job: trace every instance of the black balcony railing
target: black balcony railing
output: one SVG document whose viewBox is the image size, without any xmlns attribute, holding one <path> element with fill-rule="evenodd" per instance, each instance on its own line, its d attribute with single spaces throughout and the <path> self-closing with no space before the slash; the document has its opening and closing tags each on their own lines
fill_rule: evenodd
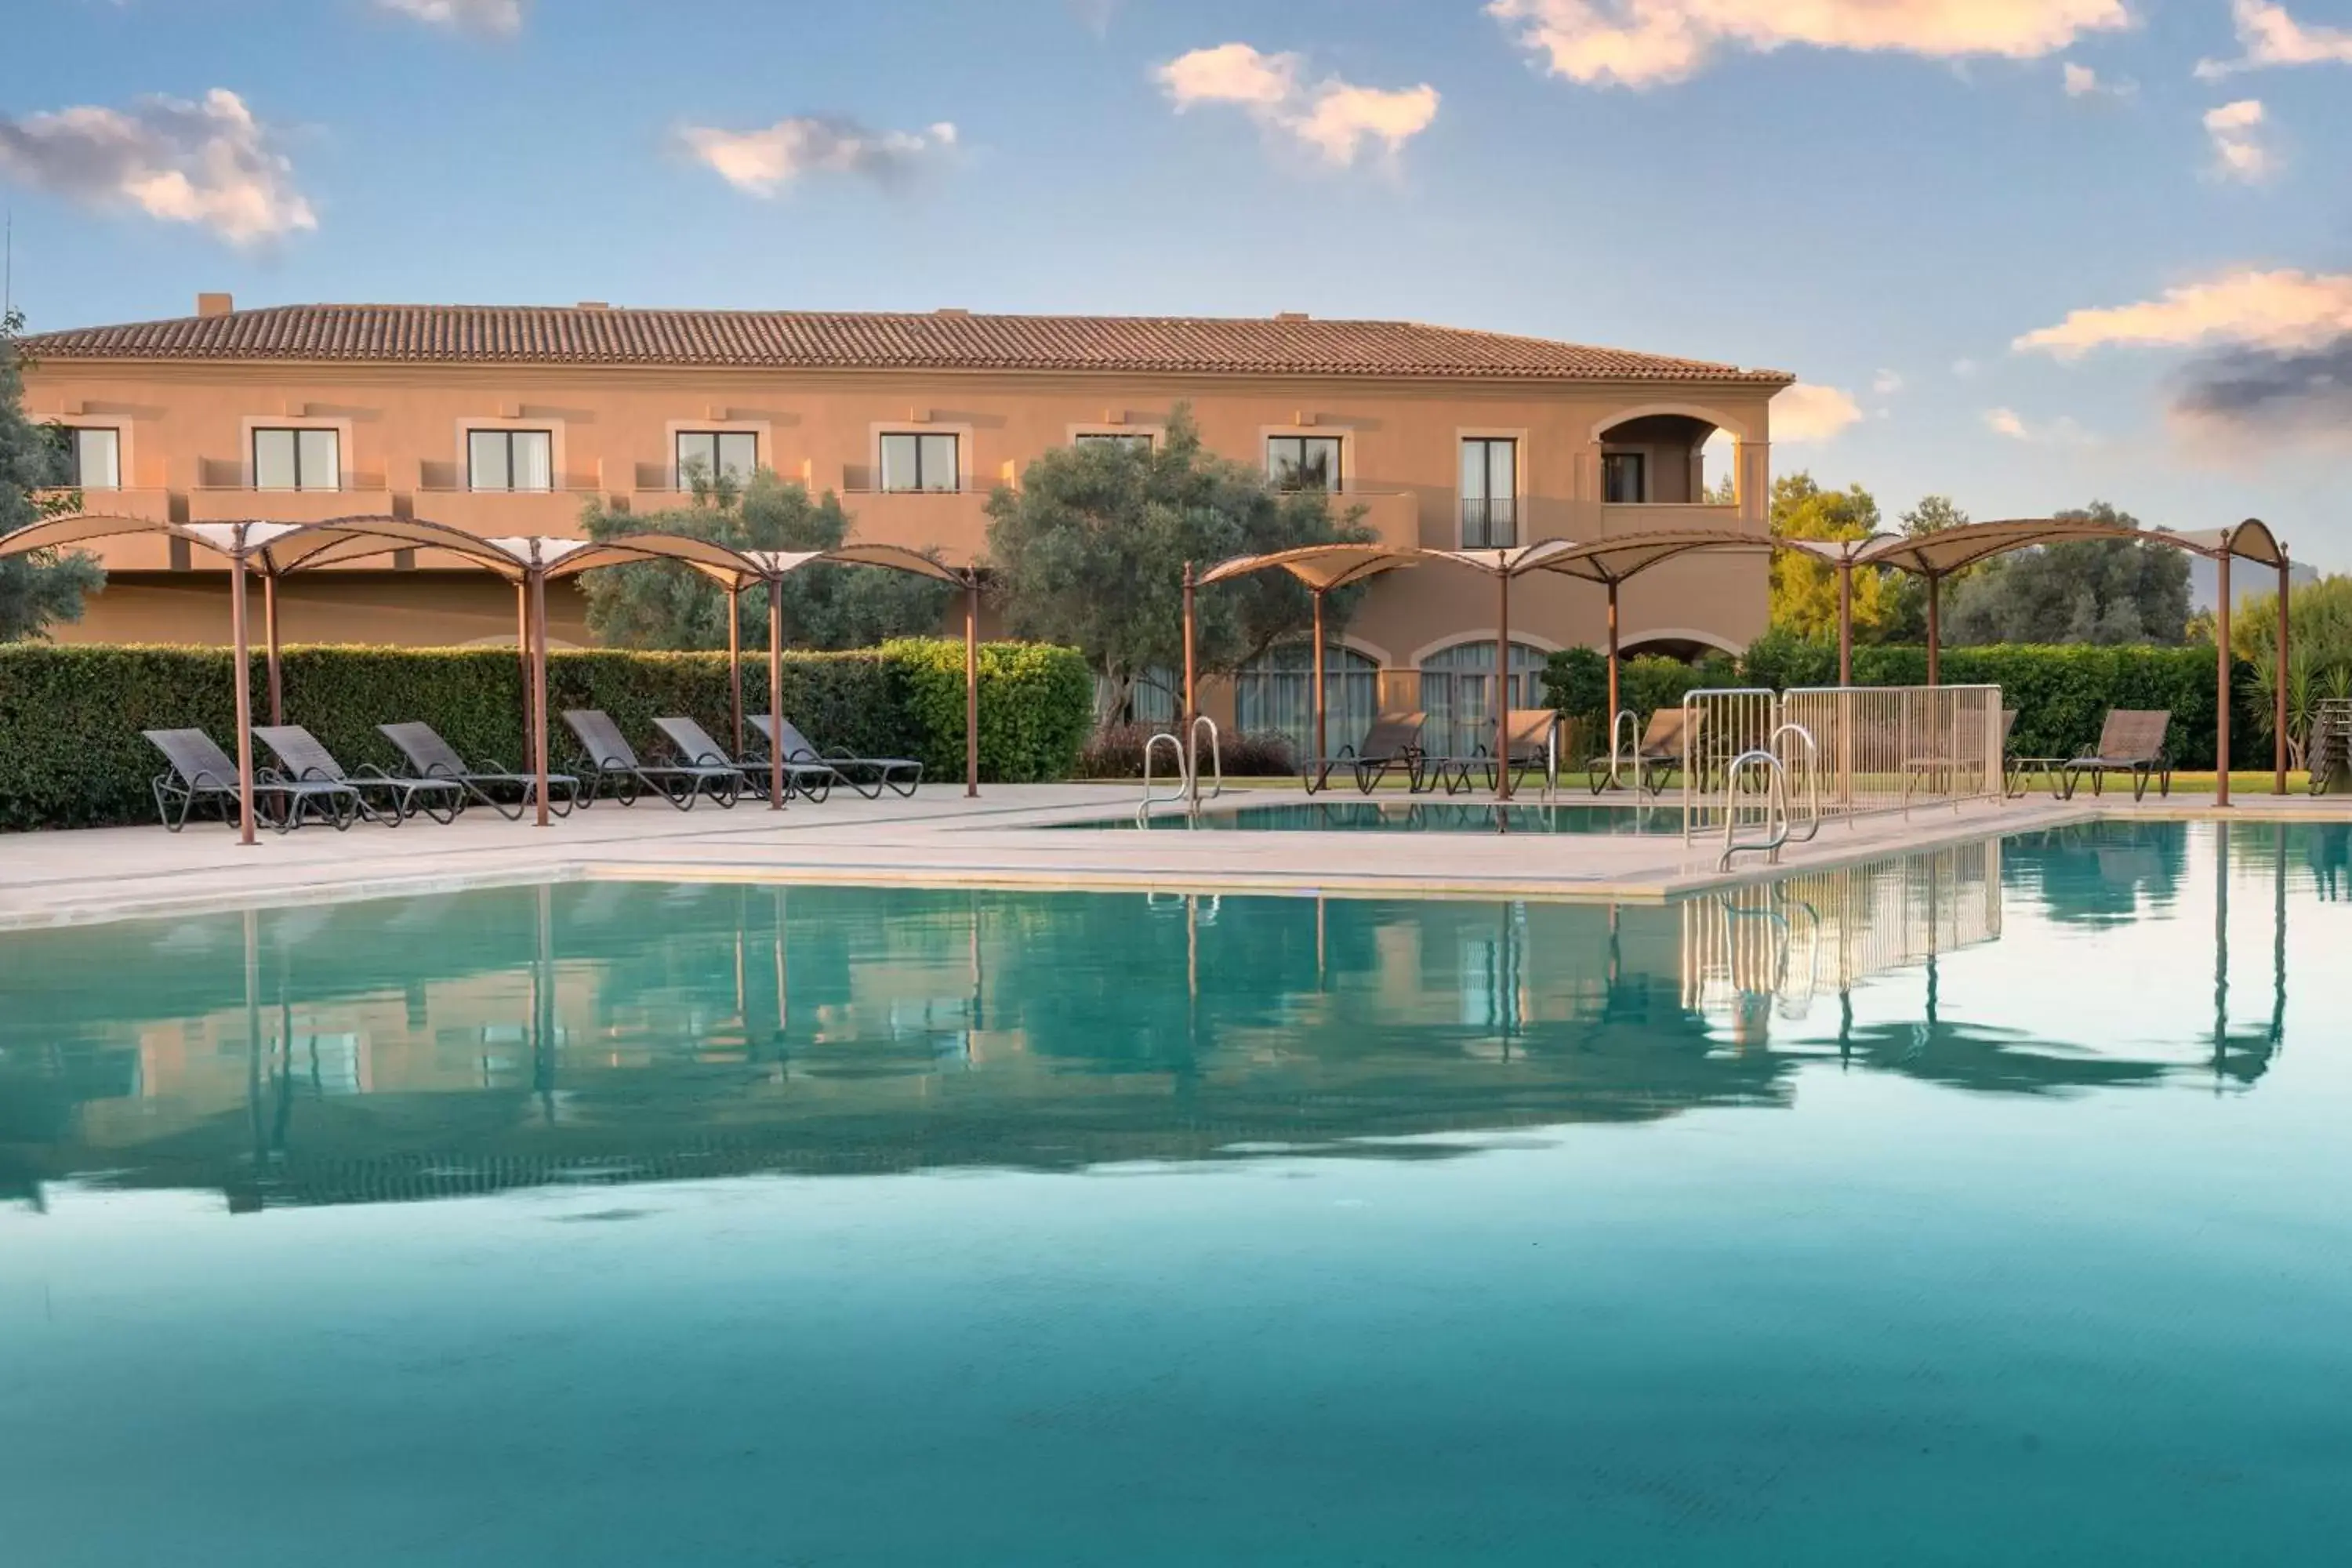
<svg viewBox="0 0 2352 1568">
<path fill-rule="evenodd" d="M 1465 499 L 1462 503 L 1462 547 L 1467 549 L 1499 549 L 1516 546 L 1517 533 L 1515 499 Z"/>
</svg>

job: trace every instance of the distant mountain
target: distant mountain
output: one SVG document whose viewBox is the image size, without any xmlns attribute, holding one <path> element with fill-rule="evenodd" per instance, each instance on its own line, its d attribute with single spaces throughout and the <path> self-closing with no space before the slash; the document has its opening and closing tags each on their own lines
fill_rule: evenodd
<svg viewBox="0 0 2352 1568">
<path fill-rule="evenodd" d="M 2273 592 L 2277 583 L 2274 570 L 2242 561 L 2232 563 L 2233 601 L 2241 604 L 2250 597 Z M 2192 613 L 2212 610 L 2218 596 L 2218 575 L 2216 563 L 2201 557 L 2191 557 L 2189 584 Z M 2317 567 L 2298 562 L 2291 566 L 2291 583 L 2296 587 L 2318 581 L 2321 574 Z"/>
</svg>

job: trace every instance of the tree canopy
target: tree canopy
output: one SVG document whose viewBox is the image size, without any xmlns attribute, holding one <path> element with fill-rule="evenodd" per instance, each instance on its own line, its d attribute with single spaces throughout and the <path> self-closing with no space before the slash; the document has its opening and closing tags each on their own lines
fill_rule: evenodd
<svg viewBox="0 0 2352 1568">
<path fill-rule="evenodd" d="M 584 531 L 597 540 L 632 532 L 666 532 L 714 541 L 741 549 L 809 551 L 839 546 L 852 532 L 852 520 L 831 491 L 816 498 L 763 468 L 740 486 L 698 472 L 688 474 L 693 500 L 686 506 L 642 515 L 590 505 L 582 515 Z M 936 633 L 954 587 L 936 579 L 884 568 L 819 563 L 803 567 L 782 580 L 785 638 L 794 646 L 823 650 L 871 647 L 893 637 Z M 726 594 L 716 582 L 683 563 L 662 562 L 612 567 L 582 575 L 589 630 L 604 646 L 643 649 L 714 649 L 727 646 Z M 768 643 L 767 589 L 757 584 L 740 596 L 741 646 L 763 649 Z"/>
<path fill-rule="evenodd" d="M 69 476 L 55 431 L 34 423 L 23 411 L 22 363 L 16 341 L 24 318 L 13 310 L 0 321 L 0 535 L 80 509 L 79 494 L 37 495 L 34 492 L 62 485 Z M 79 619 L 85 595 L 103 589 L 104 574 L 94 557 L 85 552 L 38 552 L 0 560 L 0 641 L 38 637 L 54 622 Z"/>
<path fill-rule="evenodd" d="M 1178 407 L 1161 441 L 1148 450 L 1123 443 L 1084 443 L 1048 451 L 1026 466 L 1018 489 L 999 487 L 989 501 L 989 554 L 1000 578 L 1007 627 L 1013 634 L 1080 647 L 1101 678 L 1110 712 L 1122 708 L 1138 676 L 1179 666 L 1182 658 L 1181 577 L 1187 561 L 1202 568 L 1233 556 L 1331 542 L 1370 542 L 1375 536 L 1350 513 L 1335 519 L 1329 496 L 1319 490 L 1279 491 L 1258 470 L 1207 453 L 1187 408 Z M 1205 588 L 1196 596 L 1196 664 L 1202 672 L 1229 671 L 1311 625 L 1311 595 L 1286 573 L 1268 572 Z M 1336 636 L 1353 601 L 1345 589 L 1327 598 L 1327 634 Z"/>
<path fill-rule="evenodd" d="M 1832 540 L 1863 539 L 1882 530 L 1877 501 L 1859 483 L 1843 490 L 1823 490 L 1809 472 L 1801 471 L 1774 479 L 1769 526 L 1775 538 Z M 1833 567 L 1801 552 L 1775 551 L 1770 566 L 1770 624 L 1774 629 L 1810 638 L 1835 638 L 1839 624 L 1837 573 Z M 1853 574 L 1853 621 L 1856 641 L 1880 641 L 1897 619 L 1897 596 L 1878 573 L 1864 571 Z"/>
<path fill-rule="evenodd" d="M 2189 612 L 2189 562 L 2186 553 L 2173 547 L 2135 541 L 2089 540 L 2058 542 L 1995 558 L 1956 584 L 1944 620 L 1946 640 L 1955 645 L 2083 643 L 2099 645 L 2149 644 L 2178 646 L 2186 640 Z M 2102 500 L 2055 516 L 2138 530 L 2138 520 Z"/>
</svg>

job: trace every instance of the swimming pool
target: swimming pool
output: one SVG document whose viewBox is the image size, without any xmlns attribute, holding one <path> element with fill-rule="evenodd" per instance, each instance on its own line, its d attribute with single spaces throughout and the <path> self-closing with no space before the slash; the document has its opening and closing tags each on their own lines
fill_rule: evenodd
<svg viewBox="0 0 2352 1568">
<path fill-rule="evenodd" d="M 486 1563 L 2190 1563 L 2327 1561 L 2351 1521 L 2352 1212 L 2344 1202 L 2352 1071 L 2336 977 L 2352 930 L 2352 829 L 2102 824 L 1660 907 L 583 884 L 0 936 L 0 1508 L 14 1560 L 47 1567 L 185 1561 Z"/>
<path fill-rule="evenodd" d="M 1154 831 L 1343 831 L 1568 834 L 1574 835 L 1680 834 L 1684 816 L 1678 795 L 1670 801 L 1627 804 L 1496 803 L 1490 799 L 1462 803 L 1411 800 L 1293 800 L 1272 804 L 1212 805 L 1194 815 L 1164 812 L 1149 818 L 1146 826 Z M 1136 829 L 1139 824 L 1131 811 L 1118 816 L 1052 825 L 1059 830 Z"/>
</svg>

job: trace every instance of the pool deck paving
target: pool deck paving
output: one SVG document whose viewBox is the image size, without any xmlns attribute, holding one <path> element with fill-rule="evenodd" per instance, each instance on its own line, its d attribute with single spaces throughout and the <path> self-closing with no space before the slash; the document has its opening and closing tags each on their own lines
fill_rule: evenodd
<svg viewBox="0 0 2352 1568">
<path fill-rule="evenodd" d="M 2207 796 L 2056 800 L 2042 795 L 1825 823 L 1812 841 L 1788 845 L 1776 866 L 1751 853 L 1720 873 L 1720 830 L 1683 844 L 1673 801 L 1656 808 L 1662 833 L 1220 831 L 1040 831 L 1055 825 L 1132 816 L 1139 797 L 1133 784 L 988 785 L 975 800 L 951 787 L 870 802 L 849 795 L 773 813 L 759 803 L 681 812 L 652 800 L 625 809 L 607 802 L 541 829 L 477 809 L 449 826 L 417 819 L 394 829 L 362 823 L 343 833 L 314 826 L 240 847 L 232 830 L 204 823 L 175 836 L 152 826 L 0 836 L 0 929 L 59 925 L 249 906 L 419 894 L 553 879 L 709 880 L 1639 901 L 2097 818 L 2352 821 L 2352 799 L 2240 795 L 2225 814 Z M 1300 801 L 1295 788 L 1235 790 L 1207 811 Z"/>
</svg>

